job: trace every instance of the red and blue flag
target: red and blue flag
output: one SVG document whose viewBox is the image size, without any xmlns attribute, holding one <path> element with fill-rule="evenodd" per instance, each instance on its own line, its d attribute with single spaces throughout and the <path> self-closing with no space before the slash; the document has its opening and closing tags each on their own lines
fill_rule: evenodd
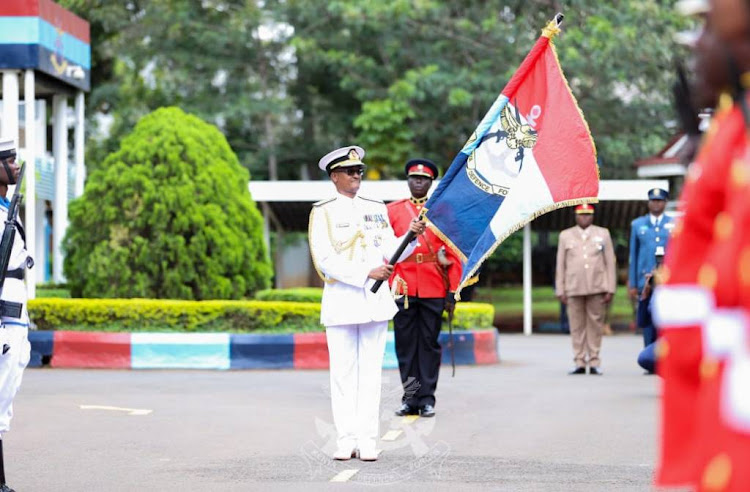
<svg viewBox="0 0 750 492">
<path fill-rule="evenodd" d="M 598 201 L 599 177 L 595 147 L 585 120 L 562 72 L 552 41 L 559 30 L 560 17 L 549 24 L 458 155 L 425 206 L 427 219 L 437 234 L 451 246 L 462 259 L 464 266 L 459 292 L 476 273 L 479 267 L 508 236 L 538 216 L 557 208 Z"/>
</svg>

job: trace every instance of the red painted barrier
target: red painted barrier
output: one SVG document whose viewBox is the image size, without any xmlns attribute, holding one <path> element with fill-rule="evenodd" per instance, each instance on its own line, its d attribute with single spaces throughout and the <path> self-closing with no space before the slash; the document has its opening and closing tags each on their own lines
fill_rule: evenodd
<svg viewBox="0 0 750 492">
<path fill-rule="evenodd" d="M 73 332 L 69 331 L 56 331 L 54 335 L 54 350 L 50 363 L 51 367 L 70 368 L 116 368 L 131 369 L 131 341 L 130 333 Z"/>
<path fill-rule="evenodd" d="M 299 333 L 294 335 L 294 369 L 324 369 L 329 367 L 329 357 L 325 333 Z"/>
</svg>

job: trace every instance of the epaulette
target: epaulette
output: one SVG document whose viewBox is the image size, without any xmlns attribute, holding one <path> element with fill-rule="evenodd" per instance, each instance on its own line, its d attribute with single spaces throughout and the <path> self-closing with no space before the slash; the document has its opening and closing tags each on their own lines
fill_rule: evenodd
<svg viewBox="0 0 750 492">
<path fill-rule="evenodd" d="M 318 207 L 324 205 L 333 201 L 336 200 L 336 197 L 332 197 L 332 198 L 325 199 L 320 201 L 313 204 L 313 207 Z"/>
<path fill-rule="evenodd" d="M 365 200 L 377 203 L 384 204 L 384 202 L 383 201 L 378 199 L 374 199 L 358 195 L 358 197 L 364 200 Z"/>
</svg>

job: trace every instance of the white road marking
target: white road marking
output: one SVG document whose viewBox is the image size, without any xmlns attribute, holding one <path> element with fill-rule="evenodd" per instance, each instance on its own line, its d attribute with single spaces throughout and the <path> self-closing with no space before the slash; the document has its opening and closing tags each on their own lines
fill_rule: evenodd
<svg viewBox="0 0 750 492">
<path fill-rule="evenodd" d="M 149 414 L 154 411 L 150 409 L 139 409 L 116 407 L 112 406 L 94 405 L 80 405 L 80 409 L 85 410 L 98 410 L 115 411 L 126 412 L 130 415 L 140 416 Z"/>
<path fill-rule="evenodd" d="M 419 419 L 419 415 L 407 415 L 409 416 L 405 416 L 402 420 L 402 424 L 410 424 Z"/>
<path fill-rule="evenodd" d="M 401 430 L 389 430 L 386 434 L 381 437 L 381 440 L 386 441 L 394 441 L 401 435 L 403 431 Z"/>
<path fill-rule="evenodd" d="M 346 482 L 354 476 L 360 469 L 347 469 L 342 471 L 332 478 L 329 482 Z"/>
</svg>

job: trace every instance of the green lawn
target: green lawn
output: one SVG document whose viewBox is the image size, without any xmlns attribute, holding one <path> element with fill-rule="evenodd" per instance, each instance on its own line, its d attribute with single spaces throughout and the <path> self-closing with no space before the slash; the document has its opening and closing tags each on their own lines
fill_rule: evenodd
<svg viewBox="0 0 750 492">
<path fill-rule="evenodd" d="M 518 318 L 523 316 L 523 290 L 521 286 L 509 286 L 492 288 L 482 287 L 477 288 L 473 301 L 478 302 L 485 302 L 495 305 L 496 317 L 507 318 Z M 555 296 L 553 287 L 532 287 L 532 312 L 535 322 L 541 319 L 558 320 L 559 316 L 560 304 Z M 627 295 L 627 289 L 623 286 L 619 286 L 616 292 L 610 313 L 610 322 L 629 322 L 633 317 L 633 310 Z"/>
<path fill-rule="evenodd" d="M 62 288 L 39 288 L 39 286 L 36 290 L 36 298 L 71 298 L 69 290 Z"/>
</svg>

